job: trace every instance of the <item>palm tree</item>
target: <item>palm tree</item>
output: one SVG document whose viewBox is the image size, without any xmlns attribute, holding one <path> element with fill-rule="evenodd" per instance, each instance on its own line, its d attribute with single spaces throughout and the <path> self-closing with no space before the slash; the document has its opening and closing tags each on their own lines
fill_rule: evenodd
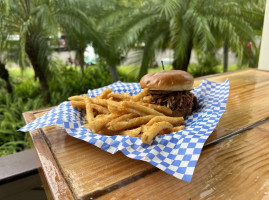
<svg viewBox="0 0 269 200">
<path fill-rule="evenodd" d="M 8 36 L 5 30 L 1 29 L 0 30 L 0 78 L 4 80 L 6 83 L 6 88 L 9 93 L 11 93 L 13 92 L 13 88 L 10 82 L 9 75 L 9 73 L 7 69 L 6 70 L 7 53 L 6 53 L 9 46 L 9 43 L 7 39 Z M 2 22 L 3 24 L 2 18 L 0 18 L 0 27 L 2 27 Z"/>
<path fill-rule="evenodd" d="M 123 24 L 121 40 L 128 42 L 139 41 L 145 43 L 139 76 L 147 73 L 147 68 L 154 56 L 157 50 L 161 50 L 165 48 L 172 48 L 174 51 L 174 57 L 173 68 L 187 71 L 191 55 L 192 49 L 195 48 L 203 51 L 207 51 L 218 46 L 220 38 L 223 42 L 227 37 L 229 47 L 238 54 L 239 60 L 241 60 L 243 55 L 244 45 L 244 41 L 249 40 L 254 44 L 255 28 L 254 23 L 257 17 L 252 19 L 248 16 L 263 16 L 263 11 L 256 9 L 255 13 L 251 8 L 258 0 L 249 0 L 247 6 L 244 0 L 192 0 L 188 1 L 180 0 L 151 0 L 146 2 L 140 7 L 133 9 L 130 17 L 126 17 L 125 23 Z"/>
<path fill-rule="evenodd" d="M 123 20 L 129 12 L 130 10 L 128 7 L 130 2 L 126 1 L 104 0 L 97 1 L 90 1 L 87 8 L 86 13 L 96 22 L 95 24 L 98 32 L 99 38 L 103 42 L 92 42 L 93 48 L 94 46 L 95 51 L 99 56 L 108 65 L 110 74 L 113 82 L 120 80 L 118 75 L 116 66 L 119 65 L 122 58 L 126 50 L 126 48 L 122 48 L 121 40 L 119 38 L 121 37 L 119 29 L 121 28 L 120 25 Z M 129 44 L 127 48 L 132 48 Z"/>
<path fill-rule="evenodd" d="M 85 10 L 86 0 L 67 0 L 63 1 L 59 0 L 26 0 L 22 1 L 12 0 L 0 0 L 0 17 L 2 21 L 1 29 L 6 30 L 11 35 L 18 34 L 20 37 L 19 45 L 21 49 L 20 54 L 20 65 L 24 67 L 25 55 L 29 59 L 34 70 L 36 76 L 39 80 L 44 101 L 46 103 L 50 103 L 50 97 L 48 80 L 49 76 L 49 57 L 51 53 L 51 48 L 49 45 L 49 39 L 52 35 L 56 39 L 59 31 L 67 33 L 85 27 L 91 26 L 93 24 L 89 24 L 89 18 L 83 10 Z M 95 32 L 88 32 L 88 38 L 96 38 Z M 93 42 L 97 43 L 101 41 L 101 40 Z"/>
<path fill-rule="evenodd" d="M 5 64 L 0 61 L 0 78 L 4 80 L 6 83 L 6 87 L 8 92 L 11 93 L 12 93 L 13 89 L 12 85 L 11 84 L 9 79 L 9 75 L 8 71 L 5 67 Z"/>
</svg>

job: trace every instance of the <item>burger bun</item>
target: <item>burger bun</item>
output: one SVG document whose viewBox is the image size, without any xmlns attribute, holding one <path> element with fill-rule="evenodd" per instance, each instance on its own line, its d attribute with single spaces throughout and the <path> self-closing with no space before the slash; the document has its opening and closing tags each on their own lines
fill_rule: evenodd
<svg viewBox="0 0 269 200">
<path fill-rule="evenodd" d="M 193 76 L 187 72 L 180 70 L 166 70 L 168 71 L 163 71 L 155 73 L 146 74 L 141 78 L 140 83 L 141 88 L 148 88 L 151 90 L 172 91 L 177 91 L 192 90 L 194 81 Z"/>
</svg>

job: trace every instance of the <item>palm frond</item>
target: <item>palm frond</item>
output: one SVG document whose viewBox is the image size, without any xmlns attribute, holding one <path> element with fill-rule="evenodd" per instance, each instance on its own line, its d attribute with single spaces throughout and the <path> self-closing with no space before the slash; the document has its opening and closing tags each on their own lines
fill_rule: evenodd
<svg viewBox="0 0 269 200">
<path fill-rule="evenodd" d="M 145 46 L 143 50 L 143 55 L 140 68 L 138 77 L 139 79 L 148 72 L 148 68 L 150 64 L 153 60 L 155 58 L 155 54 L 160 44 L 161 43 L 166 39 L 167 35 L 167 31 L 160 27 L 161 28 L 157 28 L 156 32 L 153 33 L 149 35 L 145 41 Z"/>
<path fill-rule="evenodd" d="M 159 14 L 164 16 L 168 19 L 177 14 L 180 9 L 181 11 L 182 5 L 182 1 L 174 0 L 157 0 L 155 4 L 154 3 L 154 7 Z"/>
</svg>

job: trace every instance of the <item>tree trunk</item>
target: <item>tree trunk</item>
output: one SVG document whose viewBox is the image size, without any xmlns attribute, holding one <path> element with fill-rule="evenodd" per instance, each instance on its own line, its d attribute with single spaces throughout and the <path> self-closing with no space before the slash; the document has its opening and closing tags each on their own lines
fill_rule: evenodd
<svg viewBox="0 0 269 200">
<path fill-rule="evenodd" d="M 11 93 L 13 92 L 13 88 L 11 84 L 9 79 L 9 75 L 8 71 L 5 67 L 5 64 L 0 62 L 0 79 L 1 77 L 4 81 L 5 79 L 7 90 L 10 94 Z"/>
<path fill-rule="evenodd" d="M 119 80 L 117 70 L 115 65 L 111 64 L 109 64 L 109 69 L 111 77 L 114 83 L 115 82 Z"/>
<path fill-rule="evenodd" d="M 45 104 L 49 104 L 50 102 L 50 95 L 48 82 L 47 77 L 47 75 L 44 68 L 48 66 L 42 66 L 41 62 L 38 58 L 38 52 L 40 51 L 39 46 L 40 45 L 33 45 L 30 40 L 32 39 L 28 38 L 32 36 L 28 36 L 28 37 L 26 41 L 26 47 L 25 49 L 31 63 L 33 67 L 35 74 L 36 78 L 37 76 L 40 82 L 41 91 L 43 98 L 44 105 Z M 46 56 L 45 54 L 44 56 Z"/>
<path fill-rule="evenodd" d="M 223 46 L 223 72 L 227 72 L 228 70 L 228 53 L 229 49 L 228 44 L 225 40 Z"/>
<path fill-rule="evenodd" d="M 81 70 L 82 74 L 84 75 L 84 68 L 85 64 L 84 59 L 84 51 L 80 51 L 79 62 L 79 63 Z"/>
<path fill-rule="evenodd" d="M 82 75 L 84 75 L 84 65 L 85 67 L 84 55 L 85 47 L 86 49 L 85 45 L 79 45 L 78 49 L 76 53 L 76 58 L 79 64 L 81 69 Z"/>
<path fill-rule="evenodd" d="M 79 62 L 80 64 L 79 63 L 80 66 L 82 75 L 84 75 L 84 65 L 81 64 L 81 62 Z"/>
<path fill-rule="evenodd" d="M 174 58 L 174 60 L 172 64 L 173 65 L 173 69 L 180 70 L 188 71 L 186 70 L 188 70 L 188 66 L 190 61 L 192 49 L 193 47 L 192 38 L 190 38 L 188 44 L 187 48 L 186 49 L 185 55 L 180 57 L 183 57 L 181 58 Z"/>
</svg>

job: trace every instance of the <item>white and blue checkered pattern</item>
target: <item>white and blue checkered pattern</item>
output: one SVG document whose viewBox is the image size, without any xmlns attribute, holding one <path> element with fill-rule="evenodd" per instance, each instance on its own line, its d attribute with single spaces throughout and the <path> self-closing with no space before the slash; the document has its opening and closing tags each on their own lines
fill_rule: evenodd
<svg viewBox="0 0 269 200">
<path fill-rule="evenodd" d="M 134 159 L 143 160 L 148 162 L 169 174 L 185 181 L 191 181 L 194 170 L 202 149 L 205 142 L 216 126 L 219 120 L 226 108 L 226 104 L 229 93 L 229 80 L 222 83 L 211 82 L 207 80 L 203 80 L 199 87 L 195 88 L 193 92 L 199 100 L 199 109 L 185 119 L 185 130 L 165 135 L 159 135 L 154 139 L 153 143 L 149 145 L 142 143 L 140 138 L 136 138 L 122 135 L 108 136 L 96 134 L 92 132 L 88 129 L 82 126 L 84 119 L 82 114 L 72 107 L 68 101 L 62 103 L 57 107 L 30 123 L 20 129 L 20 131 L 28 131 L 54 124 L 59 124 L 63 125 L 69 135 L 78 138 L 94 145 L 110 153 L 114 153 L 120 150 L 127 156 Z M 127 83 L 117 82 L 105 87 L 88 91 L 88 96 L 93 97 L 99 94 L 106 88 L 113 88 L 113 92 L 121 93 L 126 92 L 134 95 L 141 91 L 141 89 L 138 83 Z"/>
</svg>

